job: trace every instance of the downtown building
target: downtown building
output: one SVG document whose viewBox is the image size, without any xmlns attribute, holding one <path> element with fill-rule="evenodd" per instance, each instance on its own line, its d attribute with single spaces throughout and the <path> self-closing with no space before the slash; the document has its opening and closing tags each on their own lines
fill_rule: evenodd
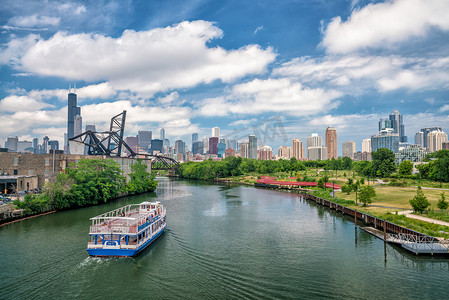
<svg viewBox="0 0 449 300">
<path fill-rule="evenodd" d="M 327 158 L 329 159 L 333 159 L 331 158 L 337 159 L 337 133 L 335 128 L 333 127 L 329 127 L 326 129 L 325 136 L 325 146 L 327 149 Z"/>
<path fill-rule="evenodd" d="M 307 138 L 307 159 L 310 160 L 326 160 L 327 158 L 327 148 L 322 146 L 322 138 L 318 136 L 318 134 L 313 132 L 311 136 Z"/>
<path fill-rule="evenodd" d="M 70 153 L 69 143 L 69 139 L 75 136 L 75 119 L 78 115 L 77 122 L 77 128 L 82 128 L 81 109 L 81 108 L 77 106 L 77 96 L 74 90 L 69 90 L 68 99 L 68 112 L 67 131 L 67 135 L 64 137 L 66 138 L 64 150 L 65 153 Z"/>
<path fill-rule="evenodd" d="M 257 159 L 257 137 L 254 135 L 250 135 L 248 138 L 248 158 L 253 159 Z"/>
<path fill-rule="evenodd" d="M 374 152 L 381 148 L 385 148 L 390 150 L 394 153 L 397 153 L 399 150 L 399 140 L 400 142 L 399 134 L 393 132 L 393 129 L 389 128 L 380 131 L 378 135 L 372 135 L 371 138 L 371 148 L 372 152 Z"/>
<path fill-rule="evenodd" d="M 292 142 L 291 153 L 289 158 L 293 157 L 297 159 L 298 160 L 304 160 L 305 158 L 305 153 L 304 146 L 300 138 L 296 139 L 293 139 Z"/>
<path fill-rule="evenodd" d="M 447 134 L 441 130 L 436 130 L 429 132 L 427 135 L 427 147 L 430 153 L 438 151 L 443 149 L 443 143 L 448 141 L 447 140 Z"/>
<path fill-rule="evenodd" d="M 354 153 L 356 153 L 356 143 L 353 141 L 347 141 L 342 143 L 342 156 L 344 157 L 348 157 L 352 159 L 354 158 Z"/>
</svg>

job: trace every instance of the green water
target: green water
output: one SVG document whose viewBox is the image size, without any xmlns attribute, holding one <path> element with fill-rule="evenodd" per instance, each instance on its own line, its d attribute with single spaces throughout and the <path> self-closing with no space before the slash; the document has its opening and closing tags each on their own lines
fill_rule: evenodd
<svg viewBox="0 0 449 300">
<path fill-rule="evenodd" d="M 325 298 L 362 299 L 446 299 L 449 276 L 449 259 L 418 258 L 389 245 L 354 227 L 354 223 L 338 214 L 302 200 L 295 194 L 237 186 L 226 186 L 161 178 L 157 193 L 125 198 L 108 204 L 58 213 L 31 219 L 0 227 L 0 299 L 186 299 L 282 299 L 289 298 L 302 299 Z M 90 258 L 86 251 L 90 218 L 99 214 L 130 203 L 139 203 L 145 200 L 160 200 L 167 208 L 167 230 L 161 238 L 135 258 Z"/>
</svg>

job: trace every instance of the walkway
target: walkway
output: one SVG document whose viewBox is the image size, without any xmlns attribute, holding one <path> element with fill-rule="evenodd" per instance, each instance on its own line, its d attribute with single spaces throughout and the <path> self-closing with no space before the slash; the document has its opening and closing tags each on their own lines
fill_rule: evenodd
<svg viewBox="0 0 449 300">
<path fill-rule="evenodd" d="M 449 227 L 449 222 L 441 221 L 442 220 L 437 220 L 421 216 L 413 214 L 412 215 L 413 211 L 410 210 L 406 211 L 402 211 L 397 213 L 400 215 L 405 215 L 406 217 L 415 219 L 423 221 L 440 225 Z"/>
</svg>

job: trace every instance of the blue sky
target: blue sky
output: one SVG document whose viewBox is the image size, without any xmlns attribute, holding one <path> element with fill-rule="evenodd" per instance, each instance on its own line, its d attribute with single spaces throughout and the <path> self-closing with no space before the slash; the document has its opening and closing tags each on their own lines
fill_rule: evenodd
<svg viewBox="0 0 449 300">
<path fill-rule="evenodd" d="M 355 140 L 360 151 L 362 139 L 377 133 L 377 121 L 398 109 L 404 116 L 406 134 L 413 143 L 414 133 L 423 127 L 440 126 L 449 132 L 449 0 L 432 0 L 358 1 L 354 0 L 230 1 L 175 0 L 161 1 L 39 1 L 3 0 L 0 10 L 0 145 L 10 136 L 30 140 L 47 135 L 62 142 L 67 120 L 67 91 L 69 82 L 76 82 L 79 104 L 82 108 L 83 124 L 96 124 L 98 130 L 106 130 L 110 118 L 124 109 L 128 110 L 126 135 L 135 135 L 138 130 L 152 130 L 156 138 L 162 126 L 171 141 L 180 138 L 190 144 L 192 133 L 210 136 L 212 127 L 220 126 L 222 135 L 231 136 L 236 132 L 249 132 L 264 128 L 275 120 L 285 134 L 275 134 L 262 141 L 275 149 L 282 145 L 290 145 L 293 138 L 305 139 L 313 132 L 323 137 L 327 126 L 336 126 L 338 137 L 338 152 L 341 153 L 341 142 Z"/>
</svg>

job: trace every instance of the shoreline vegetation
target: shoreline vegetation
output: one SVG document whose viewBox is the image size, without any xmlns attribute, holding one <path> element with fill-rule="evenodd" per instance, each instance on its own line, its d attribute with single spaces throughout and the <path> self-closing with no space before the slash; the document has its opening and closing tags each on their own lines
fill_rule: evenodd
<svg viewBox="0 0 449 300">
<path fill-rule="evenodd" d="M 100 204 L 125 196 L 140 194 L 156 190 L 158 182 L 155 179 L 155 173 L 151 174 L 146 171 L 147 167 L 141 160 L 137 160 L 131 167 L 131 172 L 129 175 L 129 180 L 127 183 L 118 164 L 110 159 L 81 159 L 75 164 L 69 166 L 65 173 L 58 174 L 53 182 L 47 183 L 44 187 L 42 194 L 29 194 L 25 195 L 23 201 L 16 200 L 1 211 L 0 224 L 9 223 L 14 220 L 23 219 L 32 216 L 45 214 L 52 211 L 59 211 Z"/>
<path fill-rule="evenodd" d="M 398 212 L 415 210 L 415 214 L 444 221 L 449 221 L 449 210 L 438 209 L 438 203 L 444 195 L 446 188 L 449 195 L 449 157 L 449 150 L 442 150 L 431 154 L 425 159 L 429 161 L 424 167 L 418 167 L 419 171 L 425 169 L 428 173 L 412 175 L 412 170 L 410 162 L 396 166 L 390 152 L 384 151 L 371 162 L 354 162 L 348 157 L 323 161 L 299 161 L 295 159 L 274 161 L 253 160 L 237 157 L 231 157 L 218 161 L 188 162 L 181 164 L 179 175 L 181 178 L 240 184 L 252 186 L 263 176 L 273 177 L 280 181 L 306 181 L 334 183 L 342 186 L 342 190 L 335 192 L 335 198 L 332 194 L 332 189 L 314 188 L 305 188 L 313 195 L 382 219 L 395 224 L 435 237 L 449 239 L 449 227 L 409 218 Z M 430 205 L 419 214 L 410 202 L 419 192 L 428 200 Z M 370 198 L 363 204 L 361 198 L 368 194 Z M 286 187 L 280 187 L 276 189 L 294 190 L 298 188 Z M 435 181 L 436 175 L 441 181 Z"/>
</svg>

